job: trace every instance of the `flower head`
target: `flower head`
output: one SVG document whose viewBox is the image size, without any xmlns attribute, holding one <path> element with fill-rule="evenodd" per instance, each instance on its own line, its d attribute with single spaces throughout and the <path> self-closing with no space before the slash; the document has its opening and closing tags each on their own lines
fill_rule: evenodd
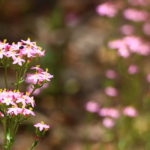
<svg viewBox="0 0 150 150">
<path fill-rule="evenodd" d="M 49 129 L 51 127 L 43 122 L 41 122 L 36 124 L 33 126 L 37 128 L 41 131 L 45 131 Z"/>
</svg>

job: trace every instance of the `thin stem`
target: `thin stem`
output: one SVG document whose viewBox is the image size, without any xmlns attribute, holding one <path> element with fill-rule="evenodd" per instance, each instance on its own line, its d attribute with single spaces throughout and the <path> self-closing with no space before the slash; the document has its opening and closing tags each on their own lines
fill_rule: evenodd
<svg viewBox="0 0 150 150">
<path fill-rule="evenodd" d="M 32 95 L 35 91 L 35 90 L 38 88 L 34 87 L 30 95 Z"/>
<path fill-rule="evenodd" d="M 35 140 L 32 145 L 30 149 L 30 150 L 34 150 L 34 149 L 37 145 L 39 142 L 39 140 Z"/>
<path fill-rule="evenodd" d="M 5 71 L 4 78 L 6 89 L 8 88 L 7 77 L 7 66 L 5 66 L 4 69 Z"/>
</svg>

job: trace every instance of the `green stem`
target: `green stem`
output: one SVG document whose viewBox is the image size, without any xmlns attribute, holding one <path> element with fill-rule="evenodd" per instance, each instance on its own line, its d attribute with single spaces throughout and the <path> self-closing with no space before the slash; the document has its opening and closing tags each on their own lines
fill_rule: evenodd
<svg viewBox="0 0 150 150">
<path fill-rule="evenodd" d="M 5 65 L 4 69 L 5 71 L 4 78 L 6 89 L 8 88 L 7 77 L 7 67 Z"/>
<path fill-rule="evenodd" d="M 34 149 L 37 145 L 39 142 L 39 140 L 35 140 L 32 145 L 30 149 L 30 150 L 34 150 Z"/>
<path fill-rule="evenodd" d="M 6 150 L 11 150 L 12 144 L 13 146 L 14 138 L 13 136 L 12 138 L 11 131 L 11 130 L 9 126 L 9 122 L 8 121 L 10 120 L 5 120 L 4 125 L 4 140 L 3 149 Z"/>
</svg>

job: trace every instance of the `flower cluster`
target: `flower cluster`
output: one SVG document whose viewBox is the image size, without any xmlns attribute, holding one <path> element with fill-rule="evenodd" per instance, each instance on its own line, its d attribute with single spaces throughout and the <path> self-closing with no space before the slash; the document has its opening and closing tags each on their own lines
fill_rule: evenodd
<svg viewBox="0 0 150 150">
<path fill-rule="evenodd" d="M 37 66 L 38 67 L 33 67 L 30 69 L 35 70 L 35 73 L 33 74 L 27 74 L 26 82 L 34 85 L 43 85 L 43 84 L 48 82 L 52 79 L 50 78 L 54 78 L 52 77 L 54 76 L 48 73 L 48 69 L 45 70 L 47 71 L 45 71 Z"/>
<path fill-rule="evenodd" d="M 115 124 L 115 120 L 119 119 L 122 115 L 127 116 L 132 118 L 137 116 L 138 114 L 136 109 L 132 106 L 128 106 L 121 109 L 110 107 L 100 107 L 98 103 L 93 101 L 88 101 L 85 106 L 85 109 L 89 112 L 93 113 L 97 113 L 99 116 L 103 118 L 102 123 L 106 128 L 112 128 Z"/>
<path fill-rule="evenodd" d="M 104 3 L 100 5 L 97 6 L 96 10 L 98 14 L 102 16 L 106 16 L 111 18 L 115 16 L 116 16 L 116 15 L 118 12 L 118 7 L 114 4 L 110 2 L 105 2 L 107 3 Z"/>
<path fill-rule="evenodd" d="M 148 42 L 143 41 L 140 37 L 136 36 L 127 36 L 125 37 L 124 37 L 121 39 L 116 40 L 109 42 L 108 46 L 113 49 L 117 49 L 118 50 L 118 54 L 123 57 L 125 58 L 129 57 L 132 53 L 135 53 L 141 55 L 145 55 L 143 56 L 149 55 L 150 51 L 150 43 Z"/>
<path fill-rule="evenodd" d="M 1 107 L 0 112 L 1 110 L 1 116 L 9 116 L 7 115 L 14 116 L 20 115 L 27 116 L 33 116 L 35 115 L 33 111 L 32 110 L 34 107 L 35 106 L 35 102 L 32 96 L 31 97 L 28 93 L 24 94 L 21 92 L 17 91 L 5 90 L 1 90 L 0 93 L 0 103 Z"/>
<path fill-rule="evenodd" d="M 41 47 L 37 46 L 35 42 L 31 42 L 29 38 L 28 40 L 22 40 L 17 43 L 14 43 L 10 44 L 5 41 L 4 42 L 0 42 L 0 59 L 7 58 L 7 62 L 8 60 L 12 61 L 12 64 L 15 64 L 21 66 L 26 62 L 28 62 L 32 60 L 33 58 L 38 57 L 44 56 L 45 52 L 46 51 L 43 51 Z"/>
</svg>

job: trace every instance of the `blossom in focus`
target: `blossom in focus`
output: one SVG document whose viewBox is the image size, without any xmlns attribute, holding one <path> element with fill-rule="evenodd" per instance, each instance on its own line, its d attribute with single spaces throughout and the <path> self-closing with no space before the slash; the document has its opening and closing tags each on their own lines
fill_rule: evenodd
<svg viewBox="0 0 150 150">
<path fill-rule="evenodd" d="M 109 118 L 104 118 L 102 122 L 103 126 L 107 128 L 111 128 L 114 127 L 115 123 L 113 119 Z"/>
<path fill-rule="evenodd" d="M 130 117 L 136 117 L 137 115 L 137 111 L 134 107 L 130 106 L 126 107 L 125 107 L 123 111 L 123 114 Z"/>
<path fill-rule="evenodd" d="M 128 8 L 124 10 L 123 14 L 126 19 L 136 22 L 146 21 L 147 20 L 149 16 L 148 12 L 145 11 L 132 8 Z"/>
<path fill-rule="evenodd" d="M 136 74 L 138 71 L 138 67 L 135 65 L 130 65 L 128 68 L 128 73 L 131 74 Z"/>
<path fill-rule="evenodd" d="M 87 111 L 92 112 L 97 112 L 99 108 L 98 104 L 96 102 L 90 101 L 86 103 L 85 107 Z"/>
<path fill-rule="evenodd" d="M 115 79 L 117 76 L 116 72 L 114 70 L 110 69 L 109 69 L 105 72 L 105 76 L 110 79 Z"/>
<path fill-rule="evenodd" d="M 134 27 L 132 25 L 126 24 L 122 26 L 121 26 L 120 30 L 122 34 L 126 35 L 130 35 L 134 33 Z"/>
<path fill-rule="evenodd" d="M 109 96 L 114 97 L 118 95 L 118 92 L 116 88 L 109 86 L 110 87 L 106 87 L 104 91 L 105 91 L 105 94 Z"/>
<path fill-rule="evenodd" d="M 49 70 L 43 71 L 42 69 L 38 68 L 35 69 L 34 67 L 34 69 L 37 71 L 33 74 L 27 74 L 26 82 L 29 83 L 36 85 L 37 84 L 41 85 L 51 80 L 52 77 L 53 79 L 53 75 L 49 74 L 48 71 Z M 33 68 L 33 67 L 31 68 L 32 70 Z"/>
<path fill-rule="evenodd" d="M 5 109 L 4 112 L 6 111 L 6 114 L 9 115 L 20 115 L 18 114 L 25 116 L 25 117 L 28 116 L 33 116 L 35 115 L 33 111 L 32 112 L 32 108 L 35 106 L 35 102 L 33 98 L 34 97 L 29 96 L 29 94 L 28 93 L 24 94 L 24 93 L 18 91 L 4 90 L 0 90 L 0 103 L 2 107 L 3 105 L 2 110 L 4 106 Z"/>
<path fill-rule="evenodd" d="M 13 64 L 19 64 L 17 65 L 22 66 L 23 62 L 25 62 L 25 60 L 20 57 L 14 57 L 13 61 L 14 59 Z"/>
<path fill-rule="evenodd" d="M 23 63 L 31 61 L 33 58 L 38 57 L 44 56 L 45 52 L 42 48 L 36 45 L 36 42 L 31 42 L 29 38 L 28 40 L 22 40 L 17 43 L 15 43 L 9 44 L 5 42 L 7 41 L 2 42 L 1 40 L 0 45 L 0 59 L 3 59 L 5 57 L 9 58 L 10 61 L 12 61 L 12 64 L 16 64 L 20 66 L 24 65 L 23 64 Z"/>
<path fill-rule="evenodd" d="M 40 123 L 38 123 L 33 126 L 37 128 L 41 131 L 45 131 L 49 129 L 51 127 L 43 122 Z"/>
<path fill-rule="evenodd" d="M 115 4 L 114 4 L 110 2 L 105 2 L 107 3 L 104 3 L 100 5 L 99 4 L 96 8 L 96 11 L 99 15 L 104 16 L 111 17 L 109 18 L 116 16 L 116 15 L 118 11 L 118 9 Z"/>
<path fill-rule="evenodd" d="M 13 108 L 8 108 L 7 114 L 13 115 L 17 115 L 16 116 L 20 114 L 21 115 L 27 116 L 32 115 L 30 116 L 35 116 L 35 113 L 31 110 L 26 108 L 12 107 Z"/>
</svg>

